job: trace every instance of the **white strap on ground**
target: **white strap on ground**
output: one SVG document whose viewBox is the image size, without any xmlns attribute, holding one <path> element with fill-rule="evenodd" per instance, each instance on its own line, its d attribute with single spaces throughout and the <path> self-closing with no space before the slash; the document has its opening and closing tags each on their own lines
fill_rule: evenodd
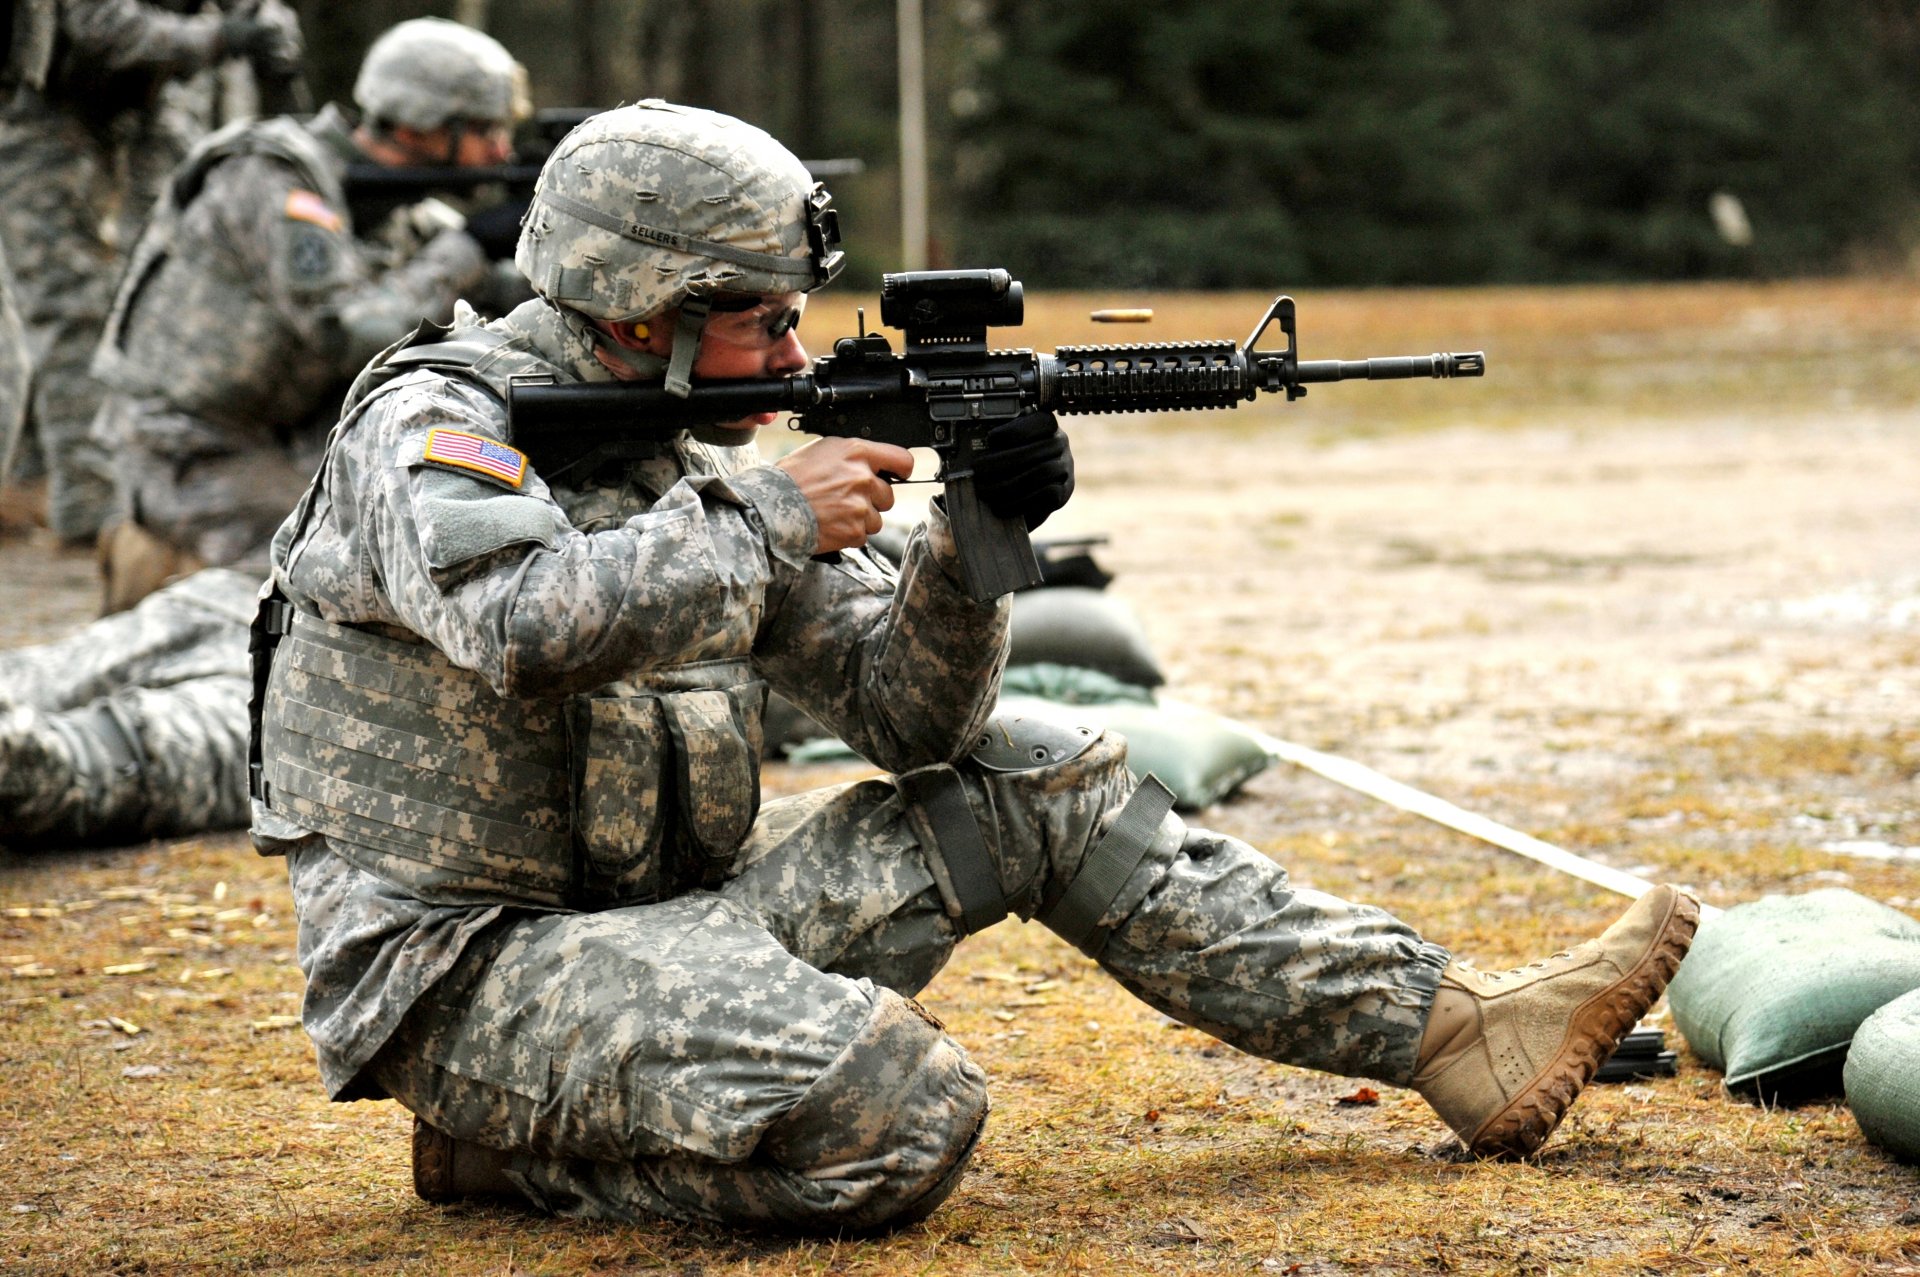
<svg viewBox="0 0 1920 1277">
<path fill-rule="evenodd" d="M 1289 742 L 1251 729 L 1245 729 L 1272 757 L 1310 771 L 1347 788 L 1527 858 L 1601 888 L 1635 899 L 1650 889 L 1652 884 L 1630 873 L 1587 859 L 1395 780 L 1354 761 Z M 1715 915 L 1721 910 L 1702 904 L 1703 917 Z"/>
</svg>

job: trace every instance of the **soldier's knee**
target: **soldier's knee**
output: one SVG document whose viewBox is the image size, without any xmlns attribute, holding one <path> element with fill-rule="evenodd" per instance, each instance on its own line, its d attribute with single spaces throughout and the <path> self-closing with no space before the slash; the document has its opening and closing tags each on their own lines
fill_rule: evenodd
<svg viewBox="0 0 1920 1277">
<path fill-rule="evenodd" d="M 932 1017 L 911 1000 L 879 988 L 873 1012 L 844 1051 L 764 1137 L 759 1151 L 780 1168 L 784 1202 L 772 1205 L 785 1224 L 810 1231 L 866 1231 L 900 1226 L 925 1217 L 955 1189 L 980 1135 L 989 1108 L 985 1075 Z"/>
</svg>

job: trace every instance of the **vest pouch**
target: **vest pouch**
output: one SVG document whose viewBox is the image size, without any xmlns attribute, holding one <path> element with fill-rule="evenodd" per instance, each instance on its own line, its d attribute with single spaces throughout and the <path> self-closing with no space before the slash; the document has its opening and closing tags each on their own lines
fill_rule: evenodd
<svg viewBox="0 0 1920 1277">
<path fill-rule="evenodd" d="M 584 858 L 585 880 L 581 887 L 588 898 L 631 904 L 664 899 L 684 886 L 663 857 L 662 784 L 673 745 L 659 698 L 652 695 L 584 698 L 586 746 L 575 789 L 575 837 Z"/>
<path fill-rule="evenodd" d="M 721 690 L 696 690 L 662 694 L 660 704 L 674 754 L 673 786 L 680 829 L 696 862 L 700 883 L 711 888 L 723 882 L 758 813 L 760 797 L 759 762 L 766 683 L 756 681 Z"/>
</svg>

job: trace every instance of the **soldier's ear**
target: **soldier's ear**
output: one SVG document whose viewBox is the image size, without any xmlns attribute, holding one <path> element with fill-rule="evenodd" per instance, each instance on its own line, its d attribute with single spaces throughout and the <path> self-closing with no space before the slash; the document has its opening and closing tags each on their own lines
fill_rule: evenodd
<svg viewBox="0 0 1920 1277">
<path fill-rule="evenodd" d="M 597 321 L 597 325 L 611 337 L 617 345 L 630 350 L 647 350 L 651 342 L 651 326 L 644 322 L 618 321 Z"/>
</svg>

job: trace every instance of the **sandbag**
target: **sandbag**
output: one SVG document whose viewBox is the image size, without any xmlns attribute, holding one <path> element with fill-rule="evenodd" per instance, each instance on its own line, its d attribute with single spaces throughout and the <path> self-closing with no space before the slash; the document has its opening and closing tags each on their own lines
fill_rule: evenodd
<svg viewBox="0 0 1920 1277">
<path fill-rule="evenodd" d="M 1003 696 L 998 709 L 1001 714 L 1019 714 L 1114 732 L 1128 740 L 1128 768 L 1137 780 L 1152 772 L 1173 792 L 1176 808 L 1191 810 L 1222 800 L 1273 762 L 1265 750 L 1244 730 L 1225 717 L 1192 705 L 1158 705 L 1124 701 L 1069 705 L 1022 696 Z"/>
<path fill-rule="evenodd" d="M 1842 1092 L 1842 1069 L 1856 1031 L 1872 1013 L 1920 985 L 1920 921 L 1849 890 L 1829 889 L 1796 896 L 1768 896 L 1705 920 L 1667 992 L 1676 1025 L 1697 1055 L 1724 1074 L 1728 1089 L 1767 1102 L 1791 1103 Z"/>
<path fill-rule="evenodd" d="M 762 759 L 770 761 L 780 759 L 807 742 L 831 735 L 809 715 L 779 693 L 770 693 L 763 715 L 763 736 Z"/>
<path fill-rule="evenodd" d="M 1024 665 L 1046 662 L 1096 669 L 1126 683 L 1151 688 L 1166 682 L 1137 616 L 1124 601 L 1089 587 L 1063 587 L 1027 591 L 1013 595 L 1009 664 Z"/>
<path fill-rule="evenodd" d="M 1122 681 L 1100 671 L 1078 666 L 1042 662 L 1033 664 L 1011 665 L 1005 670 L 1001 686 L 1002 696 L 1029 696 L 1069 704 L 1098 704 L 1124 702 L 1150 705 L 1154 703 L 1153 693 L 1146 688 Z"/>
<path fill-rule="evenodd" d="M 1843 1071 L 1846 1100 L 1866 1138 L 1904 1160 L 1920 1163 L 1920 989 L 1893 1000 L 1870 1015 L 1855 1034 Z"/>
</svg>

